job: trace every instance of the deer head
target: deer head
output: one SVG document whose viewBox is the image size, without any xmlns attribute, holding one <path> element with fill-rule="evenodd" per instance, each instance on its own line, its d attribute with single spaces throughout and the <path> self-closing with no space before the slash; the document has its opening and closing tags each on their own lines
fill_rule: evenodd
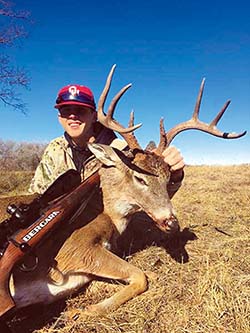
<svg viewBox="0 0 250 333">
<path fill-rule="evenodd" d="M 171 142 L 176 135 L 185 130 L 192 129 L 200 130 L 219 137 L 229 139 L 242 137 L 246 132 L 238 134 L 230 133 L 224 133 L 218 130 L 216 126 L 229 104 L 229 101 L 210 124 L 206 124 L 200 121 L 198 117 L 204 86 L 204 79 L 201 86 L 192 118 L 188 121 L 177 125 L 167 132 L 164 130 L 163 120 L 160 121 L 160 141 L 158 147 L 154 152 L 150 152 L 141 148 L 133 132 L 142 125 L 134 125 L 134 120 L 133 113 L 131 113 L 128 128 L 124 127 L 113 118 L 115 108 L 119 100 L 123 95 L 131 86 L 130 84 L 122 88 L 112 100 L 108 108 L 107 115 L 103 111 L 105 102 L 110 88 L 113 75 L 115 68 L 114 64 L 109 74 L 104 88 L 98 103 L 98 121 L 108 128 L 117 132 L 126 140 L 129 149 L 129 153 L 117 151 L 108 146 L 94 144 L 89 146 L 94 155 L 102 162 L 104 167 L 100 170 L 101 182 L 106 205 L 105 209 L 108 214 L 113 214 L 112 220 L 127 219 L 137 211 L 142 210 L 146 212 L 155 222 L 160 229 L 165 231 L 172 230 L 178 230 L 179 226 L 172 207 L 167 191 L 167 186 L 170 176 L 169 166 L 164 161 L 161 155 L 163 151 Z M 121 231 L 127 222 L 124 222 L 124 226 L 119 225 L 118 229 Z"/>
<path fill-rule="evenodd" d="M 175 231 L 179 229 L 179 225 L 174 213 L 167 191 L 167 185 L 170 175 L 169 168 L 162 158 L 151 152 L 139 151 L 128 156 L 124 153 L 109 146 L 98 144 L 90 144 L 89 148 L 97 158 L 102 162 L 103 166 L 99 171 L 103 196 L 104 209 L 104 213 L 110 216 L 118 231 L 122 233 L 126 227 L 132 215 L 139 211 L 144 211 L 149 215 L 161 230 L 166 231 Z"/>
</svg>

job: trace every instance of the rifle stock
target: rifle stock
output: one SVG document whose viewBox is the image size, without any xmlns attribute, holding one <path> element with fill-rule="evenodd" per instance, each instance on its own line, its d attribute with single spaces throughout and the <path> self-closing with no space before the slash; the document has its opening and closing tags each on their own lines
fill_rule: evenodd
<svg viewBox="0 0 250 333">
<path fill-rule="evenodd" d="M 1 258 L 0 263 L 0 300 L 1 300 L 0 307 L 0 316 L 1 316 L 6 313 L 15 306 L 15 304 L 10 294 L 9 287 L 9 281 L 12 269 L 15 263 L 21 258 L 23 254 L 21 250 L 20 250 L 12 244 L 9 244 L 9 245 L 6 250 L 4 256 Z"/>
<path fill-rule="evenodd" d="M 99 176 L 98 172 L 95 172 L 70 193 L 60 199 L 54 200 L 38 219 L 27 228 L 19 230 L 9 238 L 9 243 L 3 255 L 0 259 L 0 317 L 7 313 L 10 310 L 16 306 L 11 296 L 9 288 L 9 282 L 12 270 L 15 264 L 19 262 L 25 255 L 46 238 L 51 231 L 63 221 L 71 217 L 74 212 L 87 195 L 89 191 L 93 190 L 99 184 Z"/>
</svg>

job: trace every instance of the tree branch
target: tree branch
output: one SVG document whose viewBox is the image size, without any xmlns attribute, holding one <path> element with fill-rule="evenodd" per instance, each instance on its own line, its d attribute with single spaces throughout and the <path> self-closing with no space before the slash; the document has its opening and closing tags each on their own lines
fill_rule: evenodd
<svg viewBox="0 0 250 333">
<path fill-rule="evenodd" d="M 23 87 L 27 88 L 29 84 L 30 80 L 25 70 L 11 65 L 11 59 L 6 55 L 1 54 L 0 57 L 0 102 L 6 106 L 11 106 L 15 110 L 21 111 L 22 113 L 26 113 L 26 104 L 22 102 L 22 100 L 17 92 L 18 87 Z M 29 20 L 30 14 L 28 11 L 17 11 L 13 9 L 13 4 L 9 1 L 0 0 L 0 17 L 2 17 L 3 22 L 3 26 L 0 32 L 0 46 L 11 46 L 18 40 L 27 36 L 27 32 L 25 30 L 23 26 L 19 25 L 19 21 Z"/>
</svg>

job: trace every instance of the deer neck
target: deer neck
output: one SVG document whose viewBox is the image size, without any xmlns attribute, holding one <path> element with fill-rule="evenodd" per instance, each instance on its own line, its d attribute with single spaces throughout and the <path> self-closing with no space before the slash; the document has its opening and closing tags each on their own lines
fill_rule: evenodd
<svg viewBox="0 0 250 333">
<path fill-rule="evenodd" d="M 131 203 L 131 200 L 129 200 L 129 187 L 128 178 L 126 173 L 120 171 L 115 168 L 106 168 L 104 167 L 99 170 L 103 200 L 103 205 L 104 209 L 103 212 L 109 216 L 115 226 L 117 230 L 120 234 L 124 232 L 127 226 L 130 221 L 131 217 L 139 208 L 137 205 Z"/>
</svg>

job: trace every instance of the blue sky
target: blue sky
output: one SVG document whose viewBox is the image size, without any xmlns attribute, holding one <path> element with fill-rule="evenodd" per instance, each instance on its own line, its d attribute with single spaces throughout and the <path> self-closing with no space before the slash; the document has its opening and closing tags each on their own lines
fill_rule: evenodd
<svg viewBox="0 0 250 333">
<path fill-rule="evenodd" d="M 27 69 L 31 79 L 30 90 L 20 91 L 29 108 L 26 116 L 1 106 L 2 121 L 0 125 L 0 138 L 7 140 L 40 142 L 47 142 L 63 133 L 57 121 L 57 113 L 53 106 L 59 89 L 68 84 L 79 83 L 90 87 L 98 99 L 111 66 L 116 62 L 117 66 L 110 94 L 110 98 L 124 85 L 131 82 L 132 86 L 119 103 L 116 112 L 116 118 L 126 126 L 130 110 L 135 110 L 135 120 L 144 124 L 135 134 L 143 147 L 151 140 L 158 142 L 160 117 L 164 116 L 166 129 L 189 118 L 192 113 L 201 80 L 206 76 L 206 84 L 200 114 L 200 119 L 207 122 L 212 119 L 228 99 L 233 100 L 218 127 L 225 132 L 237 132 L 248 131 L 246 136 L 237 140 L 222 140 L 197 131 L 182 132 L 172 143 L 181 150 L 187 164 L 221 164 L 250 163 L 250 22 L 249 18 L 250 6 L 249 1 L 189 1 L 179 0 L 131 1 L 67 1 L 62 0 L 49 1 L 17 0 L 18 8 L 30 10 L 34 22 L 29 31 L 29 36 L 21 45 L 11 50 L 17 64 Z"/>
</svg>

